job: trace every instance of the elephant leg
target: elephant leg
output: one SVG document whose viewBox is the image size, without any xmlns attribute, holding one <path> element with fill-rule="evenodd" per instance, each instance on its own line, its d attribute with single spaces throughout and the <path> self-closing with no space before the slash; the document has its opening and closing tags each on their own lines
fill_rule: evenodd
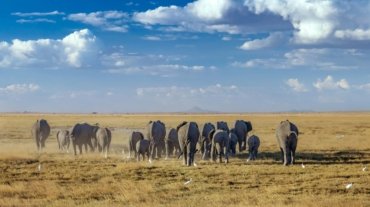
<svg viewBox="0 0 370 207">
<path fill-rule="evenodd" d="M 104 157 L 107 158 L 108 156 L 108 148 L 107 144 L 104 148 Z"/>
<path fill-rule="evenodd" d="M 242 143 L 243 141 L 243 145 L 242 150 L 246 150 L 247 142 L 247 134 L 243 139 Z"/>
<path fill-rule="evenodd" d="M 67 153 L 69 153 L 70 142 L 68 141 L 67 140 L 67 145 L 66 150 L 67 148 Z"/>
<path fill-rule="evenodd" d="M 226 149 L 228 149 L 227 146 L 225 151 L 224 149 L 225 163 L 228 163 L 229 161 L 228 156 L 229 152 L 230 151 Z"/>
<path fill-rule="evenodd" d="M 157 146 L 157 158 L 161 158 L 162 152 L 163 148 L 162 150 L 162 146 L 161 141 Z"/>
<path fill-rule="evenodd" d="M 82 154 L 82 145 L 80 144 L 79 146 L 78 144 L 80 155 Z"/>
<path fill-rule="evenodd" d="M 60 141 L 57 137 L 58 147 L 60 151 L 62 147 L 61 146 Z"/>
<path fill-rule="evenodd" d="M 281 154 L 282 162 L 283 164 L 284 162 L 284 150 L 280 147 Z"/>
<path fill-rule="evenodd" d="M 222 148 L 219 143 L 216 143 L 216 153 L 218 160 L 219 163 L 222 163 L 222 157 L 221 148 Z"/>
<path fill-rule="evenodd" d="M 170 151 L 169 153 L 170 149 L 170 145 L 169 147 L 170 144 L 168 139 L 166 142 L 165 140 L 165 149 L 166 153 L 165 151 L 166 155 L 165 159 L 167 160 L 169 157 Z"/>
<path fill-rule="evenodd" d="M 187 146 L 184 146 L 183 153 L 183 164 L 186 165 L 187 163 L 187 157 L 188 159 L 187 154 Z"/>
<path fill-rule="evenodd" d="M 139 152 L 136 156 L 137 162 L 141 161 L 140 160 L 140 156 Z"/>
<path fill-rule="evenodd" d="M 284 149 L 283 147 L 284 153 L 284 164 L 286 167 L 289 163 L 290 165 L 291 159 L 291 151 L 289 147 L 285 147 Z"/>
<path fill-rule="evenodd" d="M 207 143 L 203 142 L 203 145 L 201 147 L 202 156 L 202 160 L 205 160 L 207 157 Z"/>
<path fill-rule="evenodd" d="M 215 147 L 212 143 L 211 150 L 211 161 L 214 162 L 215 160 Z"/>
<path fill-rule="evenodd" d="M 240 138 L 238 141 L 239 151 L 239 153 L 242 152 L 243 146 L 242 145 L 242 141 Z"/>
<path fill-rule="evenodd" d="M 291 163 L 290 164 L 294 165 L 295 163 L 295 150 L 291 150 Z"/>
<path fill-rule="evenodd" d="M 192 164 L 192 148 L 190 143 L 187 144 L 187 149 L 186 153 L 188 154 L 187 165 L 187 166 L 191 166 Z"/>
<path fill-rule="evenodd" d="M 75 157 L 77 155 L 76 148 L 76 144 L 73 143 L 73 148 Z"/>
<path fill-rule="evenodd" d="M 155 155 L 155 151 L 156 145 L 157 144 L 153 143 L 150 150 L 150 156 L 149 160 L 153 160 L 153 159 Z"/>
</svg>

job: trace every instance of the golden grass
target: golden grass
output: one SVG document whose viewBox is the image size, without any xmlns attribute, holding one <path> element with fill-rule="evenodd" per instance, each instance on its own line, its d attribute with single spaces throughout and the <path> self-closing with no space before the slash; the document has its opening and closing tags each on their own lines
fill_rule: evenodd
<svg viewBox="0 0 370 207">
<path fill-rule="evenodd" d="M 57 114 L 0 114 L 0 206 L 154 206 L 219 206 L 223 205 L 238 206 L 370 206 L 370 182 L 369 171 L 362 172 L 362 168 L 370 163 L 370 113 L 309 113 L 307 114 L 225 114 L 203 115 L 180 114 L 99 115 Z M 198 167 L 186 167 L 181 165 L 181 160 L 157 160 L 152 164 L 145 162 L 137 163 L 133 160 L 129 160 L 121 154 L 126 145 L 128 136 L 132 130 L 142 130 L 148 121 L 159 119 L 165 122 L 167 127 L 174 127 L 183 120 L 195 121 L 201 124 L 225 119 L 230 125 L 237 119 L 244 119 L 252 121 L 254 129 L 252 133 L 257 135 L 261 138 L 260 157 L 256 162 L 246 163 L 247 154 L 243 153 L 231 159 L 229 165 L 199 161 L 199 154 L 196 159 Z M 105 160 L 100 154 L 86 154 L 76 157 L 71 154 L 58 152 L 55 134 L 58 129 L 71 127 L 78 122 L 98 123 L 113 129 L 112 151 L 109 158 Z M 297 125 L 302 133 L 299 137 L 296 166 L 282 167 L 274 132 L 279 121 L 289 119 Z M 33 122 L 39 118 L 47 119 L 52 128 L 52 132 L 46 143 L 46 151 L 38 156 L 30 131 Z M 346 190 L 345 185 L 353 182 L 353 188 Z M 193 182 L 188 185 L 183 184 L 191 177 Z M 301 162 L 305 163 L 306 169 L 301 167 Z M 36 170 L 41 163 L 41 171 Z"/>
</svg>

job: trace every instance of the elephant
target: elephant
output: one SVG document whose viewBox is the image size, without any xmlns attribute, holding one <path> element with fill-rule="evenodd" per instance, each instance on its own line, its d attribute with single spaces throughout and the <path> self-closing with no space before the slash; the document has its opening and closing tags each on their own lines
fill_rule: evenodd
<svg viewBox="0 0 370 207">
<path fill-rule="evenodd" d="M 96 132 L 97 145 L 99 152 L 103 153 L 105 158 L 107 158 L 111 141 L 112 137 L 111 132 L 108 128 L 99 127 L 97 131 Z"/>
<path fill-rule="evenodd" d="M 33 124 L 32 129 L 31 131 L 34 138 L 35 139 L 38 152 L 41 152 L 42 150 L 45 146 L 45 142 L 48 137 L 50 134 L 50 127 L 47 121 L 43 119 L 39 120 L 38 120 Z"/>
<path fill-rule="evenodd" d="M 200 132 L 197 123 L 193 122 L 187 122 L 185 121 L 178 125 L 176 129 L 178 133 L 181 152 L 179 156 L 183 155 L 183 159 L 184 165 L 190 166 L 195 163 L 194 160 L 194 156 L 197 150 L 196 151 L 196 147 L 200 134 Z"/>
<path fill-rule="evenodd" d="M 281 121 L 277 127 L 276 131 L 276 135 L 283 159 L 283 163 L 285 166 L 290 164 L 294 164 L 295 160 L 295 154 L 298 140 L 298 136 L 299 134 L 297 126 L 288 120 L 284 121 Z"/>
<path fill-rule="evenodd" d="M 155 158 L 155 154 L 157 158 L 161 158 L 161 154 L 164 149 L 165 143 L 164 145 L 164 140 L 166 135 L 166 131 L 165 124 L 158 120 L 159 121 L 149 121 L 148 125 L 147 126 L 147 132 L 148 132 L 147 136 L 149 140 L 151 145 L 152 145 L 151 150 L 150 156 L 150 160 L 154 160 L 152 159 Z"/>
<path fill-rule="evenodd" d="M 150 158 L 150 141 L 146 139 L 143 139 L 139 140 L 136 144 L 135 149 L 137 153 L 136 155 L 137 161 L 140 161 L 140 155 L 142 155 L 143 159 L 144 160 L 145 160 L 145 156 L 146 154 L 149 160 Z"/>
<path fill-rule="evenodd" d="M 136 131 L 133 131 L 131 134 L 130 138 L 129 139 L 129 158 L 131 158 L 132 151 L 133 153 L 134 151 L 134 156 L 136 159 L 137 154 L 136 147 L 136 143 L 141 140 L 144 139 L 144 135 L 140 132 Z"/>
<path fill-rule="evenodd" d="M 63 151 L 66 150 L 68 154 L 69 152 L 70 138 L 70 134 L 68 130 L 59 130 L 56 135 L 57 140 L 59 148 L 59 150 Z"/>
<path fill-rule="evenodd" d="M 247 141 L 246 139 L 248 135 L 248 131 L 249 132 L 253 129 L 252 126 L 251 122 L 242 120 L 238 120 L 235 122 L 235 126 L 234 126 L 236 134 L 238 138 L 239 150 L 239 152 L 243 152 L 241 151 L 246 150 Z"/>
<path fill-rule="evenodd" d="M 76 148 L 76 146 L 78 146 L 80 154 L 82 154 L 82 147 L 84 144 L 86 153 L 87 151 L 87 146 L 90 146 L 90 151 L 94 151 L 93 141 L 95 146 L 96 137 L 96 133 L 99 128 L 100 127 L 96 125 L 92 125 L 85 123 L 81 123 L 83 124 L 78 123 L 72 128 L 70 136 L 71 136 L 72 143 L 74 151 L 74 155 L 77 155 Z"/>
<path fill-rule="evenodd" d="M 166 157 L 167 160 L 171 153 L 172 156 L 174 150 L 176 150 L 176 152 L 180 152 L 180 148 L 178 136 L 177 130 L 175 128 L 171 128 L 168 133 L 168 134 L 165 139 Z"/>
<path fill-rule="evenodd" d="M 218 129 L 226 131 L 228 134 L 229 132 L 229 128 L 227 123 L 223 121 L 219 121 L 216 123 L 217 129 Z"/>
<path fill-rule="evenodd" d="M 218 129 L 217 130 L 213 130 L 210 132 L 210 136 L 212 136 L 211 158 L 212 161 L 215 161 L 217 155 L 219 163 L 222 163 L 222 155 L 226 156 L 225 157 L 225 163 L 228 163 L 229 141 L 229 135 L 227 131 Z"/>
<path fill-rule="evenodd" d="M 211 141 L 209 138 L 209 133 L 213 130 L 215 130 L 215 126 L 211 123 L 205 123 L 203 127 L 202 134 L 202 135 L 199 140 L 200 152 L 201 150 L 202 158 L 203 160 L 210 156 L 211 145 Z"/>
<path fill-rule="evenodd" d="M 235 132 L 235 129 L 234 128 L 230 130 L 229 135 L 229 151 L 227 152 L 231 153 L 232 156 L 235 156 L 236 152 L 236 146 L 238 142 L 238 138 Z"/>
<path fill-rule="evenodd" d="M 258 136 L 254 135 L 253 135 L 249 137 L 247 141 L 248 142 L 248 146 L 249 156 L 247 160 L 247 161 L 254 160 L 257 158 L 258 150 L 258 149 L 260 145 L 260 140 Z"/>
</svg>

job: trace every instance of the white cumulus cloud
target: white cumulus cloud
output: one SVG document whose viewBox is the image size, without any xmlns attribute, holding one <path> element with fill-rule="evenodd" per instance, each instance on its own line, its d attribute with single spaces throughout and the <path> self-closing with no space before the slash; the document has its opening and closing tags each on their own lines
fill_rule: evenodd
<svg viewBox="0 0 370 207">
<path fill-rule="evenodd" d="M 245 3 L 249 8 L 257 14 L 260 14 L 264 12 L 270 12 L 279 15 L 285 19 L 290 21 L 295 30 L 294 34 L 296 42 L 301 43 L 314 43 L 330 36 L 337 24 L 335 20 L 337 13 L 337 9 L 332 0 L 312 0 L 308 1 L 304 0 L 246 0 Z"/>
<path fill-rule="evenodd" d="M 6 42 L 4 41 L 0 42 L 0 68 L 12 69 L 23 68 L 62 68 L 66 67 L 79 68 L 90 63 L 94 58 L 97 52 L 96 47 L 96 37 L 87 29 L 81 29 L 83 30 L 76 31 L 66 36 L 62 39 L 49 39 L 23 40 L 15 39 L 10 42 Z"/>
<path fill-rule="evenodd" d="M 346 29 L 348 30 L 338 30 L 335 32 L 335 36 L 338 38 L 342 39 L 359 40 L 370 40 L 370 29 L 365 30 L 363 29 L 357 28 L 359 29 L 352 30 Z"/>
<path fill-rule="evenodd" d="M 98 12 L 84 13 L 77 13 L 68 15 L 67 19 L 73 21 L 81 22 L 85 24 L 91 25 L 102 29 L 107 31 L 120 32 L 127 32 L 127 27 L 126 23 L 128 18 L 128 14 L 124 12 L 118 11 L 96 11 Z"/>
<path fill-rule="evenodd" d="M 40 86 L 36 84 L 31 83 L 29 84 L 11 84 L 4 87 L 0 88 L 0 92 L 11 94 L 21 94 L 25 93 L 34 92 L 40 89 Z"/>
<path fill-rule="evenodd" d="M 255 39 L 250 41 L 246 41 L 240 48 L 244 50 L 255 50 L 273 46 L 279 42 L 283 39 L 283 34 L 279 32 L 269 35 L 267 38 L 261 39 Z"/>
<path fill-rule="evenodd" d="M 316 89 L 320 91 L 325 90 L 343 89 L 344 90 L 350 89 L 350 86 L 346 79 L 342 79 L 338 81 L 335 81 L 332 76 L 328 75 L 324 80 L 318 79 L 313 85 Z"/>
<path fill-rule="evenodd" d="M 298 92 L 306 92 L 309 90 L 303 85 L 305 84 L 300 83 L 298 79 L 292 78 L 289 79 L 285 82 L 293 91 Z"/>
</svg>

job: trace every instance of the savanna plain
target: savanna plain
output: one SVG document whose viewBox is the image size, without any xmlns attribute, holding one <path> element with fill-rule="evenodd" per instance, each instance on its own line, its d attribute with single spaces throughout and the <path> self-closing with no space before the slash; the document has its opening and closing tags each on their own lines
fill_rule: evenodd
<svg viewBox="0 0 370 207">
<path fill-rule="evenodd" d="M 5 113 L 0 115 L 0 206 L 199 206 L 354 206 L 370 206 L 370 178 L 369 174 L 370 152 L 370 112 L 357 112 L 355 113 L 307 113 L 245 114 L 13 114 Z M 247 152 L 239 153 L 226 164 L 200 160 L 200 154 L 196 155 L 196 167 L 186 167 L 175 156 L 168 160 L 159 159 L 150 164 L 147 160 L 139 162 L 127 158 L 127 146 L 129 134 L 135 130 L 143 131 L 149 120 L 162 120 L 167 128 L 175 127 L 182 121 L 196 121 L 201 129 L 205 122 L 227 121 L 231 127 L 237 119 L 250 120 L 253 125 L 253 131 L 248 135 L 257 134 L 261 141 L 258 160 L 247 162 Z M 60 129 L 69 129 L 77 122 L 97 123 L 112 130 L 112 142 L 109 156 L 106 160 L 100 153 L 91 153 L 75 156 L 71 153 L 60 152 L 56 140 L 56 132 Z M 284 167 L 280 160 L 280 154 L 275 135 L 275 129 L 279 122 L 287 119 L 296 124 L 301 132 L 298 139 L 297 156 L 296 165 Z M 47 119 L 52 129 L 43 153 L 37 153 L 35 142 L 31 136 L 31 126 L 36 120 L 42 118 Z M 346 190 L 346 185 L 351 183 L 352 187 Z M 184 185 L 190 178 L 192 183 Z"/>
</svg>

